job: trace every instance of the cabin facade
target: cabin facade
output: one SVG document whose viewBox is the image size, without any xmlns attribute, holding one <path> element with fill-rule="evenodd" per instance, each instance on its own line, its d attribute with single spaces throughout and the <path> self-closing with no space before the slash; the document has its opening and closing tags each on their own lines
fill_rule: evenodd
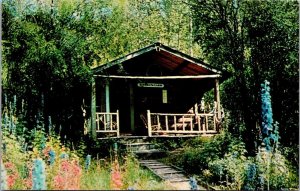
<svg viewBox="0 0 300 191">
<path fill-rule="evenodd" d="M 151 137 L 174 136 L 198 136 L 202 134 L 214 134 L 219 132 L 218 128 L 220 120 L 222 116 L 220 103 L 219 84 L 223 79 L 223 75 L 222 71 L 212 67 L 198 60 L 178 51 L 159 43 L 155 43 L 149 46 L 93 69 L 94 81 L 92 85 L 91 104 L 91 124 L 90 131 L 94 138 L 116 137 L 129 136 L 147 136 Z M 203 94 L 214 88 L 214 103 L 210 103 L 210 107 L 202 101 Z"/>
</svg>

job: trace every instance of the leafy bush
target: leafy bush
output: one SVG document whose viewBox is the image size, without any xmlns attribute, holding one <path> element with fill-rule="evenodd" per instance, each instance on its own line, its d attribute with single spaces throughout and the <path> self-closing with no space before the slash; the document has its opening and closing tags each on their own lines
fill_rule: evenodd
<svg viewBox="0 0 300 191">
<path fill-rule="evenodd" d="M 248 162 L 246 157 L 245 156 L 246 152 L 244 143 L 240 141 L 234 140 L 228 147 L 228 153 L 225 154 L 224 157 L 217 159 L 213 161 L 209 162 L 209 169 L 211 170 L 212 176 L 212 177 L 217 178 L 219 178 L 219 182 L 221 183 L 226 182 L 226 186 L 231 189 L 236 189 L 240 190 L 243 184 L 245 178 L 245 174 L 246 166 Z M 211 179 L 216 182 L 217 179 Z"/>
<path fill-rule="evenodd" d="M 260 177 L 264 179 L 264 182 L 263 189 L 267 189 L 268 188 L 274 190 L 282 189 L 284 188 L 288 188 L 295 185 L 296 184 L 293 185 L 293 181 L 290 177 L 294 176 L 292 171 L 289 168 L 288 162 L 282 154 L 278 151 L 277 151 L 273 153 L 263 152 L 259 152 L 257 156 L 256 157 L 256 162 L 258 169 L 258 173 Z"/>
<path fill-rule="evenodd" d="M 221 134 L 209 139 L 200 137 L 185 141 L 183 149 L 178 149 L 170 153 L 168 157 L 164 161 L 168 163 L 176 165 L 187 171 L 188 173 L 195 174 L 204 182 L 215 185 L 215 189 L 224 189 L 239 190 L 243 189 L 248 190 L 255 190 L 259 189 L 264 190 L 268 188 L 273 189 L 294 188 L 298 186 L 297 184 L 299 179 L 297 176 L 297 170 L 291 167 L 290 163 L 286 159 L 279 151 L 278 148 L 272 155 L 272 152 L 260 151 L 256 157 L 247 156 L 247 152 L 245 148 L 245 144 L 240 139 L 233 137 L 229 132 L 223 131 Z"/>
<path fill-rule="evenodd" d="M 171 152 L 166 162 L 168 162 L 178 166 L 184 168 L 188 173 L 201 174 L 203 170 L 208 169 L 208 161 L 213 161 L 217 159 L 222 158 L 228 150 L 231 142 L 239 142 L 235 138 L 231 136 L 231 134 L 226 131 L 222 131 L 220 134 L 213 137 L 208 140 L 208 138 L 203 137 L 190 139 L 184 143 L 184 148 L 177 150 L 179 152 Z"/>
</svg>

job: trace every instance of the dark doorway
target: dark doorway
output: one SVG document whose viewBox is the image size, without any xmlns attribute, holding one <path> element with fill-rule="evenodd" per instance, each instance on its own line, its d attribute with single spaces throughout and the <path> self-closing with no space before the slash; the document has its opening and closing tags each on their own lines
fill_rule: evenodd
<svg viewBox="0 0 300 191">
<path fill-rule="evenodd" d="M 131 134 L 130 121 L 130 102 L 129 87 L 128 83 L 124 80 L 112 80 L 110 84 L 110 96 L 111 112 L 116 112 L 114 111 L 119 110 L 120 132 L 122 134 Z"/>
</svg>

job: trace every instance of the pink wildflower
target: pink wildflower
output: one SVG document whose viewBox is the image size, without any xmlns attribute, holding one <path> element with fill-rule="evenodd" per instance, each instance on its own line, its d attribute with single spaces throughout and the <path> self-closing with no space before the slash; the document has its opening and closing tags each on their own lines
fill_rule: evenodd
<svg viewBox="0 0 300 191">
<path fill-rule="evenodd" d="M 10 162 L 6 162 L 5 164 L 4 162 L 4 165 L 7 171 L 8 176 L 7 177 L 7 184 L 9 188 L 12 188 L 16 180 L 19 176 L 18 172 L 14 164 Z"/>
<path fill-rule="evenodd" d="M 62 190 L 64 189 L 64 178 L 60 175 L 58 175 L 54 177 L 54 181 L 55 183 L 54 182 L 55 189 Z"/>
<path fill-rule="evenodd" d="M 72 190 L 76 190 L 80 189 L 80 183 L 81 171 L 82 171 L 80 167 L 77 163 L 77 161 L 71 161 L 71 162 L 67 160 L 62 160 L 60 165 L 60 169 L 58 173 L 54 178 L 55 183 L 54 186 L 55 189 Z"/>
<path fill-rule="evenodd" d="M 70 170 L 70 165 L 69 161 L 65 160 L 64 159 L 61 163 L 61 170 L 66 172 Z"/>
<path fill-rule="evenodd" d="M 119 167 L 118 161 L 115 161 L 112 166 L 111 179 L 111 188 L 115 190 L 120 190 L 122 187 L 123 186 L 121 173 Z"/>
<path fill-rule="evenodd" d="M 43 153 L 45 157 L 49 157 L 49 152 L 51 149 L 50 145 L 49 147 L 48 145 L 43 151 Z"/>
<path fill-rule="evenodd" d="M 14 168 L 14 164 L 10 162 L 5 162 L 4 165 L 6 169 L 13 169 Z"/>
</svg>

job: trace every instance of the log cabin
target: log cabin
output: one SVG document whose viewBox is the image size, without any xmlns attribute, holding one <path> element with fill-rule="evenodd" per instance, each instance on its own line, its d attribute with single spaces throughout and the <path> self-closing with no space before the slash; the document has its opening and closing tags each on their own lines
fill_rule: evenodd
<svg viewBox="0 0 300 191">
<path fill-rule="evenodd" d="M 222 114 L 220 100 L 219 84 L 226 79 L 225 72 L 188 55 L 164 45 L 160 43 L 155 43 L 151 45 L 92 69 L 94 79 L 91 90 L 91 121 L 89 131 L 94 138 L 136 136 L 159 137 L 186 136 L 195 136 L 218 133 Z M 203 101 L 203 97 L 204 93 L 214 89 L 214 102 L 210 104 L 210 109 Z"/>
</svg>

